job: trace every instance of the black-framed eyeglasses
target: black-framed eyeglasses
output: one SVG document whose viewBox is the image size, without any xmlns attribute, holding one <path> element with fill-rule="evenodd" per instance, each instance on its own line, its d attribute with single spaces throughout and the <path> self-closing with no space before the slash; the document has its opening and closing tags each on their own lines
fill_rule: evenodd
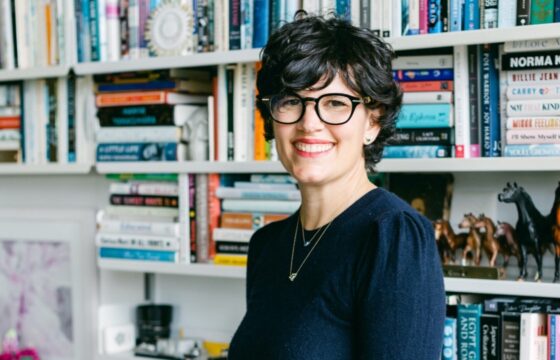
<svg viewBox="0 0 560 360">
<path fill-rule="evenodd" d="M 369 97 L 365 97 L 361 98 L 342 93 L 330 93 L 324 94 L 316 98 L 312 97 L 302 97 L 293 93 L 286 93 L 263 97 L 257 97 L 258 101 L 265 103 L 273 120 L 279 123 L 286 124 L 292 124 L 297 122 L 303 118 L 306 108 L 306 102 L 311 101 L 315 102 L 314 109 L 320 120 L 331 125 L 342 125 L 350 120 L 358 104 L 370 104 L 373 100 Z"/>
</svg>

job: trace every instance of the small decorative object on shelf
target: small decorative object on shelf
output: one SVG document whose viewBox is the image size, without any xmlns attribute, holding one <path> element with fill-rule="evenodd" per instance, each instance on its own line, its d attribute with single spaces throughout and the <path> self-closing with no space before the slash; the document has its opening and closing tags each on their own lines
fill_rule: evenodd
<svg viewBox="0 0 560 360">
<path fill-rule="evenodd" d="M 498 221 L 497 224 L 496 230 L 494 233 L 494 237 L 498 240 L 501 252 L 503 256 L 503 262 L 502 267 L 507 268 L 511 256 L 515 256 L 517 259 L 518 266 L 521 266 L 521 260 L 519 248 L 518 244 L 519 244 L 515 230 L 515 228 L 510 224 L 506 222 Z"/>
<path fill-rule="evenodd" d="M 468 232 L 465 245 L 463 249 L 462 256 L 462 264 L 464 265 L 473 263 L 478 266 L 481 261 L 481 236 L 475 226 L 478 220 L 472 213 L 468 213 L 464 215 L 462 220 L 459 224 L 459 228 L 464 229 L 468 229 Z"/>
<path fill-rule="evenodd" d="M 490 267 L 496 266 L 497 257 L 500 251 L 500 244 L 494 236 L 495 231 L 496 227 L 492 219 L 488 217 L 483 214 L 480 214 L 476 223 L 475 221 L 474 227 L 482 234 L 482 239 L 481 246 L 488 258 Z"/>
<path fill-rule="evenodd" d="M 0 354 L 0 360 L 40 360 L 40 359 L 36 351 L 32 348 L 24 348 L 20 349 L 19 345 L 19 341 L 17 332 L 13 329 L 9 329 L 4 336 L 2 343 L 2 346 Z"/>
<path fill-rule="evenodd" d="M 519 186 L 514 181 L 513 185 L 508 182 L 502 192 L 498 194 L 498 201 L 506 203 L 514 203 L 517 209 L 518 219 L 515 227 L 520 248 L 521 260 L 522 266 L 520 270 L 519 279 L 526 279 L 527 275 L 527 253 L 532 253 L 535 258 L 537 265 L 537 271 L 534 278 L 536 281 L 540 281 L 542 277 L 542 260 L 544 252 L 552 243 L 552 235 L 550 217 L 544 217 L 535 206 L 530 196 L 523 187 Z M 558 280 L 558 261 L 556 261 L 554 282 Z"/>
<path fill-rule="evenodd" d="M 157 56 L 182 56 L 194 53 L 194 43 L 192 31 L 193 27 L 193 17 L 192 10 L 187 6 L 176 0 L 166 0 L 160 4 L 152 13 L 148 19 L 146 32 L 145 36 L 148 41 L 148 47 L 150 51 Z"/>
<path fill-rule="evenodd" d="M 465 247 L 467 236 L 466 232 L 456 234 L 448 220 L 439 219 L 434 222 L 435 235 L 443 265 L 456 262 L 455 255 L 456 250 Z"/>
</svg>

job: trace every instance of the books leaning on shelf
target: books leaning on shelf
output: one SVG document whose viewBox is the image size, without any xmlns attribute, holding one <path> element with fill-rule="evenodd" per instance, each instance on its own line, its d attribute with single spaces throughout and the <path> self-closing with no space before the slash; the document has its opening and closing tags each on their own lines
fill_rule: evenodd
<svg viewBox="0 0 560 360">
<path fill-rule="evenodd" d="M 442 359 L 490 359 L 548 360 L 557 358 L 560 354 L 558 343 L 560 341 L 559 324 L 560 304 L 557 299 L 539 299 L 508 297 L 492 297 L 482 298 L 478 296 L 448 295 L 447 316 L 445 320 Z"/>
<path fill-rule="evenodd" d="M 503 125 L 505 132 L 503 137 L 504 145 L 504 156 L 560 156 L 560 95 L 560 62 L 555 61 L 560 57 L 560 52 L 553 43 L 544 48 L 540 47 L 533 49 L 525 47 L 525 51 L 519 52 L 520 45 L 516 46 L 506 44 L 505 49 L 510 50 L 502 55 L 501 60 L 502 71 L 507 79 L 507 83 L 502 90 L 504 94 L 504 109 L 505 119 Z"/>
<path fill-rule="evenodd" d="M 146 72 L 99 75 L 95 76 L 97 93 L 96 102 L 98 108 L 97 115 L 100 127 L 96 133 L 97 151 L 97 161 L 154 161 L 209 160 L 209 123 L 209 104 L 211 100 L 212 79 L 210 72 L 203 70 L 172 69 Z"/>
<path fill-rule="evenodd" d="M 97 217 L 97 226 L 96 243 L 99 258 L 171 262 L 187 261 L 190 244 L 185 241 L 185 235 L 181 229 L 181 224 L 179 220 L 179 187 L 176 180 L 170 180 L 164 177 L 162 179 L 149 181 L 145 180 L 134 179 L 123 182 L 114 182 L 110 184 L 109 199 L 111 205 L 99 211 Z"/>
</svg>

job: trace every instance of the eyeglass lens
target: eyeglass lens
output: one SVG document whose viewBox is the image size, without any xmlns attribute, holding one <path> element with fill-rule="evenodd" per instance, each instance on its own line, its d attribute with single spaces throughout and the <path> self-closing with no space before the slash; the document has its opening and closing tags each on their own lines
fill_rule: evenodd
<svg viewBox="0 0 560 360">
<path fill-rule="evenodd" d="M 331 124 L 339 124 L 348 121 L 353 111 L 353 106 L 352 99 L 343 95 L 327 94 L 322 96 L 317 100 L 318 104 L 315 108 L 320 119 Z M 293 123 L 299 120 L 303 115 L 305 108 L 304 99 L 294 95 L 287 94 L 285 95 L 276 95 L 271 98 L 270 105 L 271 114 L 274 120 L 283 123 Z"/>
</svg>

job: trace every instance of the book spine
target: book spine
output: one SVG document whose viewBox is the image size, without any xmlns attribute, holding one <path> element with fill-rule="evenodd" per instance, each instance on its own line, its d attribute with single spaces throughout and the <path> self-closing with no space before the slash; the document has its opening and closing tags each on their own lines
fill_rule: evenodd
<svg viewBox="0 0 560 360">
<path fill-rule="evenodd" d="M 121 248 L 151 250 L 176 251 L 179 249 L 179 237 L 162 236 L 127 234 L 114 234 L 98 232 L 95 237 L 96 247 Z"/>
<path fill-rule="evenodd" d="M 176 237 L 180 235 L 179 232 L 180 228 L 178 223 L 168 223 L 149 221 L 111 220 L 103 220 L 98 223 L 98 230 L 103 233 L 114 234 L 124 233 L 131 234 L 162 236 L 169 236 Z"/>
<path fill-rule="evenodd" d="M 453 69 L 453 55 L 419 55 L 417 56 L 404 56 L 398 57 L 392 61 L 392 65 L 393 69 L 402 70 L 415 70 L 438 69 Z"/>
<path fill-rule="evenodd" d="M 208 174 L 195 174 L 196 183 L 195 192 L 196 230 L 196 252 L 197 262 L 206 262 L 209 260 L 210 252 L 210 248 L 208 232 Z"/>
<path fill-rule="evenodd" d="M 498 104 L 499 100 L 499 81 L 497 71 L 495 67 L 496 49 L 494 45 L 482 45 L 481 56 L 481 79 L 480 83 L 482 88 L 481 105 L 481 141 L 481 149 L 483 157 L 493 157 L 500 156 L 500 143 L 501 137 L 500 133 L 499 112 Z"/>
<path fill-rule="evenodd" d="M 226 68 L 226 72 L 227 112 L 227 161 L 234 161 L 234 95 L 234 80 L 235 66 L 229 66 Z"/>
<path fill-rule="evenodd" d="M 471 45 L 467 47 L 468 57 L 468 84 L 469 112 L 470 120 L 469 118 L 470 146 L 470 153 L 471 157 L 481 157 L 480 134 L 480 87 L 480 78 L 479 80 L 480 66 L 479 56 L 480 48 L 478 45 Z"/>
<path fill-rule="evenodd" d="M 416 35 L 420 34 L 420 0 L 409 0 L 408 3 L 409 8 L 408 17 L 408 31 L 407 35 Z"/>
<path fill-rule="evenodd" d="M 450 32 L 461 31 L 462 29 L 462 5 L 461 0 L 450 0 L 449 5 L 449 24 L 450 22 L 449 30 Z"/>
<path fill-rule="evenodd" d="M 441 4 L 440 13 L 442 25 L 442 32 L 449 32 L 449 25 L 450 27 L 449 18 L 449 5 L 451 0 L 441 0 Z"/>
<path fill-rule="evenodd" d="M 451 147 L 447 146 L 429 145 L 415 145 L 411 146 L 385 146 L 383 154 L 383 157 L 388 158 L 444 158 L 451 157 Z"/>
<path fill-rule="evenodd" d="M 360 3 L 360 27 L 367 28 L 369 29 L 371 26 L 371 4 L 370 0 L 360 0 L 359 5 Z M 304 3 L 304 9 L 308 10 L 308 8 L 307 8 Z M 318 11 L 316 12 L 311 12 L 314 13 L 319 13 Z"/>
<path fill-rule="evenodd" d="M 530 23 L 533 24 L 543 24 L 552 23 L 554 20 L 554 0 L 531 0 Z"/>
<path fill-rule="evenodd" d="M 393 70 L 393 78 L 398 81 L 422 81 L 445 80 L 454 80 L 454 69 L 426 69 L 422 70 L 414 69 L 408 70 Z"/>
<path fill-rule="evenodd" d="M 132 260 L 154 261 L 167 262 L 177 262 L 177 252 L 173 251 L 144 250 L 140 249 L 113 248 L 105 247 L 100 247 L 99 250 L 99 258 L 106 258 Z"/>
<path fill-rule="evenodd" d="M 226 0 L 229 1 L 229 50 L 237 50 L 241 49 L 241 0 Z"/>
<path fill-rule="evenodd" d="M 554 22 L 560 22 L 560 0 L 555 0 L 554 3 Z"/>
<path fill-rule="evenodd" d="M 178 217 L 179 213 L 178 208 L 151 207 L 137 206 L 111 206 L 111 205 L 104 208 L 105 214 L 110 217 L 115 216 L 120 217 L 125 216 L 128 218 L 129 216 L 152 217 L 157 217 L 174 218 Z"/>
<path fill-rule="evenodd" d="M 119 14 L 118 13 L 119 29 L 119 58 L 128 58 L 129 48 L 129 41 L 128 43 L 129 35 L 129 24 L 128 20 L 129 16 L 128 14 L 129 8 L 129 0 L 119 0 L 119 4 L 118 8 Z"/>
<path fill-rule="evenodd" d="M 501 351 L 500 347 L 501 343 L 500 322 L 500 316 L 493 314 L 482 314 L 480 318 L 480 325 L 481 335 L 480 333 L 481 360 L 501 360 Z"/>
<path fill-rule="evenodd" d="M 399 129 L 396 133 L 393 140 L 389 143 L 396 145 L 443 145 L 450 146 L 454 144 L 453 140 L 454 136 L 452 128 L 446 128 L 432 129 L 429 128 L 425 129 Z"/>
<path fill-rule="evenodd" d="M 560 144 L 534 144 L 526 145 L 528 144 L 518 145 L 509 145 L 509 144 L 504 147 L 504 156 L 511 157 L 519 157 L 550 156 L 560 156 Z"/>
<path fill-rule="evenodd" d="M 91 40 L 90 46 L 91 48 L 91 61 L 101 61 L 99 49 L 100 44 L 98 22 L 99 16 L 98 11 L 97 0 L 89 0 L 89 24 Z"/>
<path fill-rule="evenodd" d="M 217 188 L 220 186 L 220 174 L 208 174 L 208 226 L 209 258 L 212 259 L 214 258 L 216 251 L 215 241 L 213 233 L 214 229 L 220 226 L 221 208 L 221 201 L 216 195 Z"/>
<path fill-rule="evenodd" d="M 286 190 L 282 191 L 268 190 L 262 190 L 246 189 L 226 187 L 219 187 L 216 191 L 216 196 L 222 199 L 226 198 L 233 199 L 250 199 L 273 200 L 292 200 L 297 201 L 301 200 L 301 195 L 299 190 Z"/>
<path fill-rule="evenodd" d="M 520 128 L 527 129 L 560 129 L 560 117 L 508 117 L 506 124 L 506 129 L 516 129 Z"/>
<path fill-rule="evenodd" d="M 525 52 L 521 53 L 517 52 L 513 53 L 506 53 L 502 55 L 501 63 L 501 70 L 521 70 L 544 69 L 556 69 L 560 67 L 560 50 L 553 50 L 551 51 Z"/>
<path fill-rule="evenodd" d="M 254 233 L 254 229 L 246 229 L 224 228 L 215 228 L 213 232 L 213 236 L 216 241 L 227 241 L 244 242 L 248 243 Z"/>
<path fill-rule="evenodd" d="M 443 32 L 443 23 L 442 19 L 441 6 L 442 0 L 429 0 L 428 3 L 428 33 L 439 33 Z"/>
<path fill-rule="evenodd" d="M 110 197 L 110 205 L 141 206 L 163 207 L 167 207 L 178 208 L 178 200 L 177 196 L 163 196 L 141 195 L 112 194 Z"/>
<path fill-rule="evenodd" d="M 463 13 L 463 28 L 465 31 L 472 30 L 481 29 L 480 19 L 480 15 L 481 9 L 480 10 L 479 0 L 465 0 L 464 8 Z"/>
<path fill-rule="evenodd" d="M 504 43 L 504 50 L 506 53 L 517 52 L 528 52 L 543 51 L 560 50 L 560 38 L 552 38 L 550 39 L 542 39 L 524 40 L 510 41 Z"/>
<path fill-rule="evenodd" d="M 401 82 L 399 85 L 403 92 L 415 92 L 438 91 L 453 91 L 454 85 L 452 80 L 448 80 L 446 81 L 425 81 L 405 82 Z"/>
<path fill-rule="evenodd" d="M 249 49 L 253 47 L 253 26 L 254 22 L 253 15 L 253 0 L 241 0 L 241 5 L 240 36 L 240 43 L 241 49 Z"/>
<path fill-rule="evenodd" d="M 177 143 L 133 143 L 121 144 L 105 143 L 97 145 L 97 161 L 177 161 Z"/>
<path fill-rule="evenodd" d="M 538 129 L 534 130 L 522 129 L 513 129 L 511 130 L 507 130 L 506 135 L 506 140 L 507 144 L 560 144 L 560 130 L 554 129 Z"/>
<path fill-rule="evenodd" d="M 228 254 L 247 255 L 248 253 L 249 244 L 245 243 L 226 241 L 216 241 L 216 254 Z"/>
<path fill-rule="evenodd" d="M 453 106 L 450 104 L 407 104 L 402 106 L 401 111 L 397 120 L 397 128 L 426 128 L 431 127 L 436 128 L 449 127 L 453 126 Z"/>
<path fill-rule="evenodd" d="M 560 82 L 560 70 L 546 69 L 548 70 L 534 70 L 512 71 L 507 72 L 508 76 L 508 84 L 510 85 L 514 84 L 516 85 L 537 83 L 541 84 L 556 83 Z"/>
<path fill-rule="evenodd" d="M 516 26 L 517 4 L 517 0 L 498 0 L 498 28 L 507 28 Z"/>
<path fill-rule="evenodd" d="M 403 93 L 402 104 L 450 104 L 453 102 L 452 93 L 453 92 L 434 91 L 432 92 L 407 92 Z"/>
<path fill-rule="evenodd" d="M 254 14 L 253 15 L 254 28 L 253 35 L 253 41 L 252 46 L 255 48 L 259 48 L 263 47 L 266 43 L 268 39 L 270 31 L 270 24 L 268 20 L 270 9 L 270 0 L 255 0 L 253 7 Z"/>
<path fill-rule="evenodd" d="M 523 116 L 556 116 L 560 115 L 560 100 L 550 99 L 552 100 L 523 100 L 507 101 L 507 115 L 516 117 Z"/>
<path fill-rule="evenodd" d="M 454 126 L 455 134 L 455 157 L 460 158 L 470 158 L 470 148 L 471 143 L 470 138 L 470 120 L 471 116 L 469 113 L 469 78 L 468 57 L 467 46 L 454 46 L 454 61 L 455 75 L 454 110 L 454 116 L 455 122 Z"/>
<path fill-rule="evenodd" d="M 548 99 L 555 99 L 560 97 L 560 84 L 556 85 L 553 84 L 549 85 L 545 85 L 536 84 L 532 85 L 520 85 L 508 86 L 506 94 L 508 100 L 525 100 Z"/>
<path fill-rule="evenodd" d="M 531 0 L 517 0 L 517 4 L 516 25 L 518 26 L 522 26 L 529 25 L 531 16 L 530 14 L 531 6 Z"/>
<path fill-rule="evenodd" d="M 239 212 L 246 212 L 255 213 L 264 212 L 285 213 L 289 214 L 295 212 L 300 206 L 300 201 L 287 201 L 265 200 L 228 199 L 224 199 L 222 202 L 222 211 Z"/>
<path fill-rule="evenodd" d="M 497 28 L 499 19 L 498 18 L 498 12 L 499 0 L 484 0 L 484 11 L 483 16 L 484 20 L 482 28 L 486 29 Z"/>
<path fill-rule="evenodd" d="M 457 325 L 458 351 L 458 360 L 480 360 L 480 339 L 479 335 L 480 331 L 481 304 L 459 304 L 458 307 Z"/>
<path fill-rule="evenodd" d="M 214 261 L 213 260 L 214 265 L 235 266 L 246 266 L 247 264 L 247 255 L 243 255 L 221 254 L 216 254 Z"/>
<path fill-rule="evenodd" d="M 124 127 L 100 128 L 96 133 L 96 140 L 100 143 L 126 143 L 149 142 L 178 142 L 181 138 L 181 128 L 173 126 L 160 127 Z"/>
<path fill-rule="evenodd" d="M 244 229 L 257 229 L 262 227 L 272 222 L 281 220 L 285 219 L 289 215 L 283 214 L 270 214 L 254 213 L 226 212 L 221 213 L 220 221 L 221 227 L 225 228 Z"/>
<path fill-rule="evenodd" d="M 111 183 L 109 188 L 110 194 L 119 194 L 142 195 L 151 195 L 174 196 L 178 196 L 178 186 L 176 183 L 168 182 L 128 182 L 124 183 L 121 182 L 117 183 Z"/>
<path fill-rule="evenodd" d="M 457 360 L 457 319 L 449 317 L 446 317 L 444 323 L 444 333 L 442 353 L 441 360 Z"/>
</svg>

